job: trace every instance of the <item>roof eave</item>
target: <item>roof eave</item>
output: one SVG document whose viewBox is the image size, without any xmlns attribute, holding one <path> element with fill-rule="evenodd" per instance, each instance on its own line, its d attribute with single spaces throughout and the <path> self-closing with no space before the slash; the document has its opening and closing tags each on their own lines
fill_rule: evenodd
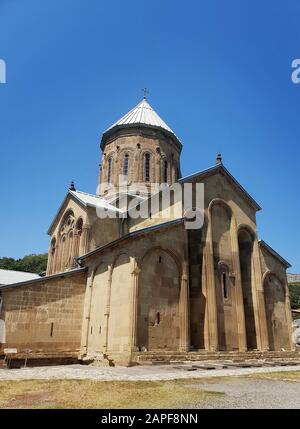
<svg viewBox="0 0 300 429">
<path fill-rule="evenodd" d="M 140 229 L 136 230 L 125 235 L 113 241 L 95 249 L 83 255 L 76 258 L 77 263 L 81 266 L 82 262 L 83 261 L 89 257 L 102 251 L 112 247 L 128 239 L 136 237 L 158 229 L 169 227 L 180 223 L 184 222 L 184 218 L 179 218 L 177 219 L 176 219 L 159 224 L 153 225 Z"/>
<path fill-rule="evenodd" d="M 246 198 L 248 202 L 250 202 L 253 207 L 254 207 L 256 211 L 258 211 L 262 210 L 262 208 L 251 196 L 245 189 L 234 177 L 225 167 L 223 164 L 219 164 L 204 170 L 198 172 L 180 179 L 179 180 L 180 183 L 183 183 L 194 178 L 203 176 L 204 177 L 209 174 L 219 172 L 217 171 L 223 172 L 229 177 L 240 190 Z"/>
<path fill-rule="evenodd" d="M 259 245 L 261 246 L 271 254 L 275 257 L 276 257 L 276 259 L 280 260 L 283 265 L 287 268 L 291 268 L 293 266 L 286 260 L 277 252 L 263 240 L 261 240 L 263 239 L 259 240 Z"/>
<path fill-rule="evenodd" d="M 87 207 L 87 205 L 75 195 L 69 190 L 68 191 L 60 206 L 55 215 L 51 224 L 48 229 L 47 234 L 50 235 L 51 235 L 55 222 L 61 211 L 66 201 L 69 196 L 74 198 L 80 204 L 84 207 Z"/>
</svg>

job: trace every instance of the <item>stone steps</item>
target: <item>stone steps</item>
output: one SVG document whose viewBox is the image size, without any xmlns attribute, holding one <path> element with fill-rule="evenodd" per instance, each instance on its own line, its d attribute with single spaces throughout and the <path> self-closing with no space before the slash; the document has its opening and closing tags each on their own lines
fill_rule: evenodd
<svg viewBox="0 0 300 429">
<path fill-rule="evenodd" d="M 257 351 L 243 352 L 190 352 L 187 353 L 183 352 L 169 352 L 159 351 L 157 352 L 151 352 L 135 353 L 134 359 L 138 364 L 145 365 L 176 364 L 186 363 L 196 361 L 219 361 L 217 360 L 233 362 L 245 362 L 261 360 L 273 361 L 274 360 L 279 360 L 287 362 L 289 361 L 296 360 L 300 361 L 300 355 L 299 351 L 278 351 L 261 352 Z"/>
</svg>

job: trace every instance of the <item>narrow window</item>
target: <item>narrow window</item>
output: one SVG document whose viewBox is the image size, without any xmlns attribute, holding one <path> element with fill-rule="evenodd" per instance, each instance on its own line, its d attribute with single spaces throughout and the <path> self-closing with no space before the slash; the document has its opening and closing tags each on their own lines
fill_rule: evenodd
<svg viewBox="0 0 300 429">
<path fill-rule="evenodd" d="M 50 336 L 52 337 L 53 336 L 53 332 L 54 324 L 53 321 L 50 326 Z"/>
<path fill-rule="evenodd" d="M 99 330 L 99 334 L 101 334 L 102 330 L 101 325 L 100 324 Z"/>
<path fill-rule="evenodd" d="M 163 257 L 159 256 L 159 264 L 163 263 L 162 262 L 162 258 Z"/>
<path fill-rule="evenodd" d="M 111 168 L 112 158 L 109 158 L 108 162 L 108 166 L 107 179 L 108 184 L 110 184 L 111 178 Z"/>
<path fill-rule="evenodd" d="M 156 325 L 159 325 L 160 323 L 160 312 L 157 312 L 156 319 Z"/>
<path fill-rule="evenodd" d="M 123 175 L 127 177 L 128 176 L 128 172 L 129 158 L 129 154 L 125 154 L 124 161 Z"/>
<path fill-rule="evenodd" d="M 91 326 L 91 336 L 93 332 L 93 326 Z"/>
<path fill-rule="evenodd" d="M 145 155 L 145 181 L 150 181 L 150 155 L 151 154 L 147 153 Z"/>
<path fill-rule="evenodd" d="M 164 183 L 168 183 L 168 162 L 166 161 L 164 161 Z"/>
<path fill-rule="evenodd" d="M 226 273 L 222 273 L 222 278 L 223 294 L 224 298 L 227 299 L 228 297 L 228 288 L 227 277 Z"/>
<path fill-rule="evenodd" d="M 180 180 L 179 179 L 179 169 L 177 166 L 176 171 L 176 181 Z"/>
</svg>

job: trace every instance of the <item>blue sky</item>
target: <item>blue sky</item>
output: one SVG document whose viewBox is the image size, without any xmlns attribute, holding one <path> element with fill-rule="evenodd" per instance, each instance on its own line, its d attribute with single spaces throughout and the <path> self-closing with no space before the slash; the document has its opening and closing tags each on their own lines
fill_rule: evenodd
<svg viewBox="0 0 300 429">
<path fill-rule="evenodd" d="M 0 57 L 7 63 L 7 85 L 0 85 L 0 133 L 1 155 L 0 160 L 1 196 L 0 225 L 0 256 L 21 257 L 26 254 L 48 251 L 47 229 L 66 192 L 70 181 L 74 179 L 78 189 L 93 193 L 96 189 L 100 153 L 99 142 L 104 129 L 138 103 L 142 96 L 141 88 L 147 86 L 150 91 L 149 101 L 166 122 L 172 127 L 183 143 L 182 170 L 185 176 L 213 165 L 217 151 L 222 152 L 225 165 L 264 209 L 258 216 L 259 235 L 294 265 L 290 272 L 300 272 L 300 236 L 298 223 L 300 210 L 299 187 L 300 84 L 296 85 L 291 82 L 291 60 L 300 57 L 300 0 L 288 0 L 284 2 L 264 1 L 217 0 L 176 2 L 172 0 L 85 1 L 81 0 L 0 0 Z"/>
</svg>

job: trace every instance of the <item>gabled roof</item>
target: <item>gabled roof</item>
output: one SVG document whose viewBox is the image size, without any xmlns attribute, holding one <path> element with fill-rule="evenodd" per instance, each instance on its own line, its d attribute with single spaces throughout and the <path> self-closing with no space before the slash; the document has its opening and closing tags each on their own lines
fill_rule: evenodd
<svg viewBox="0 0 300 429">
<path fill-rule="evenodd" d="M 180 143 L 178 138 L 173 131 L 154 110 L 145 98 L 142 101 L 105 131 L 102 138 L 101 148 L 103 148 L 105 138 L 115 129 L 120 128 L 124 128 L 134 126 L 149 127 L 163 130 L 174 137 Z"/>
<path fill-rule="evenodd" d="M 104 208 L 109 211 L 118 212 L 123 212 L 121 210 L 111 204 L 105 199 L 99 196 L 100 195 L 95 195 L 79 191 L 68 190 L 68 191 L 55 216 L 48 230 L 48 234 L 51 234 L 51 230 L 65 203 L 68 198 L 72 198 L 84 207 L 94 207 L 92 208 L 100 207 Z"/>
<path fill-rule="evenodd" d="M 231 174 L 224 166 L 222 163 L 209 168 L 179 179 L 179 182 L 182 183 L 191 181 L 194 178 L 204 178 L 215 174 L 219 172 L 220 173 L 226 176 L 234 185 L 240 192 L 245 199 L 258 211 L 262 209 L 261 207 L 251 196 L 242 186 Z"/>
<path fill-rule="evenodd" d="M 272 248 L 263 240 L 259 240 L 259 245 L 262 247 L 267 251 L 273 256 L 277 259 L 287 268 L 291 268 L 291 264 L 287 261 Z"/>
<path fill-rule="evenodd" d="M 40 278 L 38 274 L 12 270 L 0 269 L 0 285 L 5 285 L 14 283 L 19 282 Z"/>
</svg>

